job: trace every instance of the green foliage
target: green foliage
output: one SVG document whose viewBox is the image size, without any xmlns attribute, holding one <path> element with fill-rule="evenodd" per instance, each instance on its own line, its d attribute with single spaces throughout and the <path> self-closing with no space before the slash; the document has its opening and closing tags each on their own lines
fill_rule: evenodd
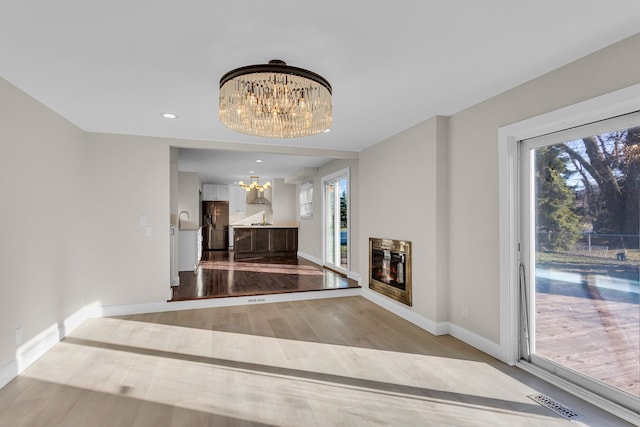
<svg viewBox="0 0 640 427">
<path fill-rule="evenodd" d="M 537 212 L 536 221 L 536 230 L 538 234 L 539 249 L 544 249 L 556 251 L 561 250 L 567 250 L 580 238 L 582 230 L 579 217 L 576 212 L 575 203 L 575 195 L 571 188 L 567 185 L 566 178 L 568 174 L 566 166 L 567 159 L 564 150 L 558 146 L 548 146 L 535 150 L 535 180 Z"/>
<path fill-rule="evenodd" d="M 346 191 L 343 190 L 340 196 L 340 225 L 341 229 L 345 229 L 347 226 L 347 206 Z"/>
</svg>

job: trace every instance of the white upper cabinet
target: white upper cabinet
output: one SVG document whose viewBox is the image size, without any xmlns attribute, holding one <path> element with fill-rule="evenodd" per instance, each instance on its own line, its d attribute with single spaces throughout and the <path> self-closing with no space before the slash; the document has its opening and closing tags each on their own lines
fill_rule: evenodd
<svg viewBox="0 0 640 427">
<path fill-rule="evenodd" d="M 207 184 L 203 184 L 202 199 L 204 201 L 229 201 L 229 185 Z"/>
<path fill-rule="evenodd" d="M 228 185 L 229 193 L 229 214 L 246 214 L 246 190 L 238 185 Z"/>
</svg>

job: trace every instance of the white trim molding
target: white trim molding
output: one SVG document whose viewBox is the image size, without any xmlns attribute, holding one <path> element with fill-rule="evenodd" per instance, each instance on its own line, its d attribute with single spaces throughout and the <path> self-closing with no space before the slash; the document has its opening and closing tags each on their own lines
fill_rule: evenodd
<svg viewBox="0 0 640 427">
<path fill-rule="evenodd" d="M 12 361 L 0 371 L 0 388 L 2 388 L 64 338 L 83 322 L 87 319 L 87 313 L 91 310 L 91 306 L 85 306 L 65 319 L 63 322 L 54 324 L 44 330 L 17 348 L 16 353 L 16 358 Z"/>
<path fill-rule="evenodd" d="M 448 324 L 447 322 L 439 324 L 417 313 L 409 307 L 402 304 L 377 292 L 373 291 L 368 288 L 362 288 L 362 296 L 379 306 L 385 309 L 434 335 L 444 335 L 448 333 Z"/>
<path fill-rule="evenodd" d="M 12 361 L 0 371 L 0 389 L 1 389 L 15 378 L 18 374 L 18 369 L 17 362 L 15 359 Z"/>
<path fill-rule="evenodd" d="M 363 288 L 361 295 L 374 303 L 432 334 L 437 336 L 444 335 L 450 335 L 494 357 L 498 358 L 500 354 L 500 345 L 450 322 L 435 322 L 417 313 L 409 307 L 367 288 Z"/>
<path fill-rule="evenodd" d="M 322 259 L 316 257 L 305 253 L 303 252 L 298 251 L 297 256 L 301 258 L 305 259 L 311 262 L 320 266 L 324 265 Z"/>
</svg>

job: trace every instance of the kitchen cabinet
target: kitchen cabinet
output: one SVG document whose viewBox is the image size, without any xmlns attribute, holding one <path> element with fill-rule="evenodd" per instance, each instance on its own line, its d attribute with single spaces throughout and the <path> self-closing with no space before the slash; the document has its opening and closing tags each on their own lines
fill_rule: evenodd
<svg viewBox="0 0 640 427">
<path fill-rule="evenodd" d="M 229 201 L 229 185 L 209 184 L 203 184 L 202 189 L 202 201 Z"/>
<path fill-rule="evenodd" d="M 284 252 L 297 251 L 297 236 L 298 228 L 284 228 L 282 229 L 274 229 L 274 233 L 272 234 L 271 245 L 273 252 Z"/>
<path fill-rule="evenodd" d="M 243 226 L 241 227 L 234 227 L 234 259 L 239 259 L 251 257 L 283 256 L 290 257 L 297 257 L 298 243 L 298 229 L 295 227 L 259 226 L 251 227 Z"/>
<path fill-rule="evenodd" d="M 178 239 L 178 271 L 194 271 L 199 261 L 201 244 L 201 234 L 199 230 L 179 230 Z"/>
<path fill-rule="evenodd" d="M 238 185 L 229 185 L 229 210 L 230 214 L 246 214 L 246 190 Z"/>
</svg>

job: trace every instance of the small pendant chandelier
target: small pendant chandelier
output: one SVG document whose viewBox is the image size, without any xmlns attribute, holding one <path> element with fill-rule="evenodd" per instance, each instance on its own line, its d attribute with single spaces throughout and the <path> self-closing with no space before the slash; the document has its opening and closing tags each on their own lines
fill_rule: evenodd
<svg viewBox="0 0 640 427">
<path fill-rule="evenodd" d="M 271 184 L 270 182 L 266 182 L 264 185 L 260 185 L 259 180 L 259 176 L 250 176 L 251 183 L 247 184 L 242 181 L 238 181 L 238 185 L 243 188 L 248 192 L 249 192 L 253 189 L 255 189 L 260 192 L 263 192 L 272 185 Z"/>
<path fill-rule="evenodd" d="M 268 64 L 247 66 L 228 71 L 220 80 L 219 118 L 223 124 L 234 131 L 256 136 L 270 138 L 295 138 L 308 136 L 327 131 L 332 125 L 332 88 L 328 81 L 318 74 L 300 68 L 289 66 L 281 60 L 272 60 Z"/>
</svg>

